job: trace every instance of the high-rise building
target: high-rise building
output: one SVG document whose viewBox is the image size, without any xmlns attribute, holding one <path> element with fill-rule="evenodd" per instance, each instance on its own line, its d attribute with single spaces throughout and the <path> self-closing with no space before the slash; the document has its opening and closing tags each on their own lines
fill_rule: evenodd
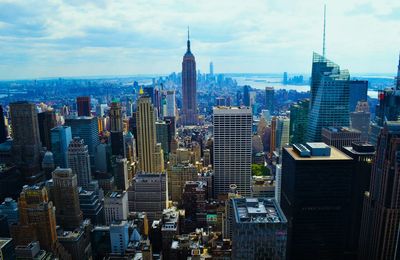
<svg viewBox="0 0 400 260">
<path fill-rule="evenodd" d="M 40 139 L 43 146 L 47 148 L 47 150 L 51 150 L 51 129 L 55 127 L 57 123 L 56 120 L 56 116 L 54 111 L 52 110 L 48 110 L 38 114 L 38 124 L 40 136 Z"/>
<path fill-rule="evenodd" d="M 361 132 L 361 141 L 366 143 L 369 139 L 369 132 L 371 117 L 369 106 L 367 101 L 359 101 L 357 104 L 356 109 L 355 111 L 350 113 L 350 127 L 357 130 Z"/>
<path fill-rule="evenodd" d="M 124 133 L 121 131 L 111 131 L 110 136 L 111 147 L 111 151 L 112 155 L 116 156 L 120 156 L 124 157 L 126 156 L 125 151 Z"/>
<path fill-rule="evenodd" d="M 146 213 L 150 224 L 154 220 L 160 219 L 163 211 L 166 207 L 167 197 L 167 191 L 166 174 L 160 173 L 145 173 L 137 173 L 133 179 L 132 184 L 128 191 L 129 195 L 129 211 L 144 212 Z"/>
<path fill-rule="evenodd" d="M 67 155 L 68 167 L 71 168 L 73 173 L 77 175 L 77 181 L 79 187 L 88 188 L 92 180 L 90 158 L 88 150 L 88 146 L 84 142 L 84 140 L 78 137 L 74 137 L 74 138 L 70 143 L 68 149 Z"/>
<path fill-rule="evenodd" d="M 182 120 L 184 125 L 193 125 L 197 124 L 197 113 L 196 90 L 197 86 L 196 79 L 196 63 L 194 55 L 191 53 L 190 44 L 189 32 L 188 30 L 187 50 L 183 58 L 182 65 Z"/>
<path fill-rule="evenodd" d="M 400 121 L 387 121 L 380 134 L 378 140 L 375 157 L 372 166 L 370 190 L 365 193 L 360 236 L 359 259 L 394 259 L 398 235 L 400 219 L 400 186 L 397 181 L 400 176 L 400 156 Z"/>
<path fill-rule="evenodd" d="M 179 163 L 173 166 L 168 169 L 168 187 L 170 198 L 172 201 L 180 203 L 182 199 L 183 190 L 184 186 L 187 181 L 193 181 L 197 180 L 198 176 L 198 172 L 197 167 L 187 162 L 185 163 Z"/>
<path fill-rule="evenodd" d="M 53 181 L 53 190 L 52 192 L 56 209 L 56 214 L 57 224 L 66 230 L 73 231 L 81 225 L 83 220 L 79 202 L 79 196 L 77 179 L 77 175 L 69 168 L 59 168 L 59 167 L 52 172 Z"/>
<path fill-rule="evenodd" d="M 0 144 L 5 142 L 7 140 L 8 132 L 6 127 L 4 113 L 3 108 L 0 104 Z"/>
<path fill-rule="evenodd" d="M 372 163 L 375 153 L 375 148 L 372 144 L 364 142 L 359 142 L 357 143 L 352 143 L 352 145 L 348 147 L 343 147 L 343 152 L 352 158 L 354 167 L 353 172 L 352 188 L 351 207 L 351 214 L 350 218 L 351 220 L 350 231 L 348 234 L 346 243 L 347 247 L 346 259 L 355 259 L 359 251 L 359 240 L 361 223 L 364 197 L 364 193 L 369 190 L 370 185 L 371 169 Z"/>
<path fill-rule="evenodd" d="M 89 117 L 91 116 L 91 100 L 90 96 L 80 96 L 82 97 L 77 97 L 77 101 L 76 99 L 77 105 L 77 113 L 80 118 L 82 116 Z"/>
<path fill-rule="evenodd" d="M 126 158 L 118 157 L 115 160 L 115 164 L 113 168 L 114 172 L 114 182 L 117 190 L 122 190 L 122 191 L 126 190 L 129 186 L 128 169 L 128 162 Z"/>
<path fill-rule="evenodd" d="M 156 139 L 157 143 L 160 143 L 164 154 L 164 159 L 168 159 L 167 158 L 169 151 L 169 144 L 168 139 L 169 141 L 168 124 L 164 121 L 157 121 L 156 123 L 155 121 L 156 131 Z"/>
<path fill-rule="evenodd" d="M 125 251 L 127 248 L 130 241 L 129 238 L 129 225 L 127 221 L 119 221 L 117 222 L 111 223 L 110 228 L 110 230 L 111 252 L 115 254 L 124 255 Z"/>
<path fill-rule="evenodd" d="M 275 149 L 280 152 L 283 147 L 288 144 L 289 144 L 289 136 L 290 120 L 289 118 L 281 116 L 277 116 L 279 117 L 276 117 L 277 122 L 276 123 L 275 136 L 276 140 L 275 142 L 276 146 Z M 274 129 L 271 130 L 274 131 Z"/>
<path fill-rule="evenodd" d="M 145 96 L 141 96 L 138 101 L 137 106 L 137 110 L 136 114 L 137 120 L 137 129 L 138 135 L 137 140 L 138 150 L 139 170 L 147 172 L 157 172 L 157 169 L 160 169 L 162 163 L 160 160 L 162 156 L 159 155 L 156 150 L 156 130 L 154 114 L 154 108 L 151 102 L 149 97 Z"/>
<path fill-rule="evenodd" d="M 214 67 L 213 62 L 210 62 L 209 67 L 210 72 L 209 70 L 210 76 L 214 76 Z"/>
<path fill-rule="evenodd" d="M 269 113 L 273 113 L 274 111 L 274 88 L 272 87 L 266 87 L 265 90 L 265 108 L 271 112 Z"/>
<path fill-rule="evenodd" d="M 115 221 L 118 221 L 127 220 L 129 211 L 128 206 L 128 196 L 126 191 L 113 191 L 105 195 L 104 200 L 105 225 L 109 225 Z"/>
<path fill-rule="evenodd" d="M 176 104 L 175 91 L 173 90 L 168 90 L 166 93 L 166 101 L 167 107 L 166 116 L 171 117 L 175 117 L 176 115 Z"/>
<path fill-rule="evenodd" d="M 65 121 L 65 126 L 71 126 L 72 137 L 79 137 L 83 139 L 85 144 L 88 146 L 88 150 L 91 158 L 92 165 L 94 165 L 94 159 L 96 148 L 99 143 L 99 135 L 98 122 L 97 118 L 93 117 L 79 117 L 75 118 L 67 118 Z"/>
<path fill-rule="evenodd" d="M 90 219 L 91 223 L 94 225 L 100 225 L 103 223 L 104 217 L 104 209 L 98 196 L 95 191 L 88 191 L 81 188 L 80 187 L 79 197 L 79 201 L 81 210 L 83 214 L 83 218 L 86 219 Z"/>
<path fill-rule="evenodd" d="M 283 148 L 282 165 L 281 206 L 288 221 L 288 258 L 293 259 L 343 259 L 346 251 L 346 240 L 350 231 L 351 202 L 352 188 L 351 190 L 353 163 L 353 159 L 335 148 L 322 143 L 305 143 Z"/>
<path fill-rule="evenodd" d="M 304 99 L 290 106 L 290 128 L 289 132 L 290 138 L 290 143 L 294 144 L 295 143 L 303 143 L 306 141 L 307 129 L 308 116 L 309 108 L 309 99 Z"/>
<path fill-rule="evenodd" d="M 11 234 L 17 245 L 24 245 L 29 243 L 32 241 L 39 241 L 41 248 L 47 251 L 54 251 L 57 241 L 55 208 L 52 203 L 48 198 L 47 189 L 42 185 L 40 186 L 25 186 L 20 195 L 18 203 L 20 212 L 19 224 L 11 226 Z"/>
<path fill-rule="evenodd" d="M 67 126 L 58 126 L 52 129 L 51 130 L 51 150 L 53 154 L 54 164 L 57 168 L 57 166 L 64 168 L 68 167 L 67 166 L 67 153 L 69 144 L 72 140 L 72 138 L 71 127 Z"/>
<path fill-rule="evenodd" d="M 233 221 L 232 228 L 232 259 L 286 259 L 287 227 L 287 220 L 278 203 L 272 198 L 234 198 L 229 201 L 232 205 L 230 212 Z"/>
<path fill-rule="evenodd" d="M 252 193 L 250 188 L 251 182 L 252 140 L 252 113 L 250 108 L 246 107 L 213 107 L 214 138 L 213 146 L 214 166 L 214 196 L 228 193 L 231 184 L 236 184 L 239 195 L 248 196 Z"/>
<path fill-rule="evenodd" d="M 251 87 L 247 85 L 246 85 L 244 86 L 243 87 L 243 98 L 242 102 L 244 106 L 249 106 L 247 107 L 251 106 L 250 93 Z"/>
<path fill-rule="evenodd" d="M 191 232 L 190 231 L 197 227 L 207 227 L 207 222 L 206 201 L 208 200 L 207 187 L 207 182 L 203 181 L 186 181 L 183 186 L 182 201 L 182 206 L 185 211 L 185 231 Z"/>
<path fill-rule="evenodd" d="M 121 132 L 123 131 L 122 112 L 122 108 L 120 102 L 114 101 L 111 104 L 109 112 L 110 122 L 110 131 L 113 132 Z"/>
<path fill-rule="evenodd" d="M 351 146 L 353 142 L 360 142 L 361 140 L 361 132 L 357 130 L 346 127 L 326 127 L 322 128 L 322 141 L 327 144 L 331 146 L 333 146 L 342 151 L 344 146 Z"/>
<path fill-rule="evenodd" d="M 381 130 L 384 125 L 385 121 L 395 121 L 399 120 L 400 116 L 400 86 L 397 90 L 393 88 L 387 88 L 379 92 L 378 97 L 378 104 L 375 110 L 375 117 L 374 121 L 371 125 L 371 129 L 370 140 L 372 144 L 377 145 L 379 135 Z"/>
<path fill-rule="evenodd" d="M 21 102 L 10 103 L 10 112 L 12 128 L 12 135 L 13 139 L 12 148 L 12 152 L 15 162 L 22 172 L 26 183 L 35 183 L 41 180 L 43 175 L 40 172 L 40 153 L 42 146 L 40 139 L 36 106 L 31 103 L 21 101 Z"/>
<path fill-rule="evenodd" d="M 364 80 L 350 80 L 349 85 L 350 92 L 349 95 L 349 111 L 354 111 L 356 108 L 358 102 L 361 101 L 367 101 L 368 83 L 368 81 Z"/>
<path fill-rule="evenodd" d="M 311 142 L 318 142 L 322 140 L 321 131 L 323 127 L 336 126 L 349 126 L 349 72 L 346 70 L 340 70 L 339 66 L 322 56 L 314 52 L 313 57 L 311 84 L 311 92 L 310 107 L 308 125 L 307 140 Z"/>
</svg>

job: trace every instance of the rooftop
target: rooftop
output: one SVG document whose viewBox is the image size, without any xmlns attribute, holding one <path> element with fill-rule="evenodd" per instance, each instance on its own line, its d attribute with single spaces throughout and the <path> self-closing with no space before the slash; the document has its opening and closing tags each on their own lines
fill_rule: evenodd
<svg viewBox="0 0 400 260">
<path fill-rule="evenodd" d="M 287 222 L 286 218 L 274 198 L 234 198 L 232 200 L 235 217 L 237 223 L 285 223 Z"/>
<path fill-rule="evenodd" d="M 324 143 L 306 143 L 312 148 L 316 148 L 323 149 L 327 147 L 330 148 L 330 155 L 314 156 L 315 155 L 303 156 L 298 153 L 298 151 L 297 153 L 293 147 L 285 147 L 282 149 L 285 149 L 293 159 L 298 160 L 310 161 L 317 160 L 352 160 L 352 158 L 348 156 L 336 148 L 332 146 L 329 146 Z"/>
</svg>

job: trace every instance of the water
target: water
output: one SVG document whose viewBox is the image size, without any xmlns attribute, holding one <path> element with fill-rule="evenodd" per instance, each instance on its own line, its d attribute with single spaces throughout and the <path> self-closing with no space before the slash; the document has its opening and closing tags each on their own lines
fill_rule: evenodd
<svg viewBox="0 0 400 260">
<path fill-rule="evenodd" d="M 252 88 L 264 90 L 266 86 L 270 87 L 274 87 L 276 89 L 295 90 L 299 92 L 305 92 L 310 91 L 310 85 L 286 85 L 282 84 L 282 77 L 268 76 L 254 76 L 250 75 L 248 76 L 232 76 L 233 79 L 236 80 L 238 85 L 241 86 L 246 85 L 250 85 Z M 378 91 L 374 90 L 369 90 L 367 94 L 371 98 L 378 98 Z"/>
</svg>

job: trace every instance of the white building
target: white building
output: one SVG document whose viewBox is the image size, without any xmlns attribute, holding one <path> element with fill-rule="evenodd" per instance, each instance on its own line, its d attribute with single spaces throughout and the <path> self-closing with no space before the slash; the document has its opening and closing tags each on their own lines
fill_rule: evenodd
<svg viewBox="0 0 400 260">
<path fill-rule="evenodd" d="M 215 196 L 228 193 L 231 184 L 236 184 L 238 193 L 243 196 L 251 196 L 251 173 L 252 151 L 252 112 L 250 108 L 246 107 L 214 107 L 213 111 L 214 133 L 214 192 Z"/>
<path fill-rule="evenodd" d="M 167 106 L 167 111 L 166 116 L 175 117 L 176 115 L 176 104 L 175 91 L 171 90 L 170 90 L 168 91 L 167 92 L 166 100 Z"/>
<path fill-rule="evenodd" d="M 119 221 L 126 220 L 128 216 L 129 211 L 128 208 L 128 197 L 126 191 L 121 192 L 115 191 L 113 192 L 109 192 L 104 198 L 104 207 L 105 219 L 106 225 L 109 225 L 115 221 Z"/>
</svg>

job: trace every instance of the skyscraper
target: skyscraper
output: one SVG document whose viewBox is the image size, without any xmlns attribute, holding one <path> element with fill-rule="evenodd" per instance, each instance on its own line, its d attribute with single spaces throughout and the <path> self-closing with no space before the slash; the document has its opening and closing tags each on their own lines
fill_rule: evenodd
<svg viewBox="0 0 400 260">
<path fill-rule="evenodd" d="M 78 186 L 85 188 L 89 187 L 89 185 L 92 179 L 91 174 L 90 158 L 88 150 L 88 146 L 84 142 L 84 140 L 78 137 L 74 137 L 74 139 L 70 142 L 67 155 L 68 161 L 68 167 L 71 168 L 73 173 L 77 175 L 77 180 Z"/>
<path fill-rule="evenodd" d="M 251 192 L 250 186 L 251 182 L 252 136 L 252 113 L 250 108 L 246 107 L 213 107 L 214 137 L 213 149 L 215 178 L 214 185 L 214 196 L 228 193 L 231 184 L 236 184 L 239 194 L 246 196 L 250 196 Z"/>
<path fill-rule="evenodd" d="M 68 146 L 72 139 L 71 127 L 67 126 L 59 126 L 52 129 L 51 130 L 51 150 L 53 154 L 54 161 L 54 165 L 57 167 L 58 166 L 64 168 L 68 167 L 67 166 L 67 154 Z"/>
<path fill-rule="evenodd" d="M 244 106 L 248 106 L 248 108 L 251 104 L 250 97 L 250 93 L 251 87 L 247 85 L 243 86 L 243 98 L 242 102 Z"/>
<path fill-rule="evenodd" d="M 265 107 L 270 113 L 271 115 L 274 111 L 274 88 L 272 87 L 266 87 L 265 90 Z"/>
<path fill-rule="evenodd" d="M 191 52 L 190 46 L 189 29 L 188 31 L 187 50 L 183 58 L 182 65 L 182 120 L 184 125 L 193 125 L 197 124 L 197 113 L 196 90 L 196 63 L 194 55 Z"/>
<path fill-rule="evenodd" d="M 276 150 L 278 150 L 280 152 L 283 147 L 288 144 L 289 144 L 289 135 L 290 119 L 286 117 L 281 116 L 277 116 L 279 117 L 276 117 L 277 122 L 276 123 L 276 127 L 275 131 L 276 131 L 275 135 L 276 139 L 275 143 L 276 145 Z M 271 130 L 274 131 L 274 129 Z"/>
<path fill-rule="evenodd" d="M 77 97 L 77 108 L 78 116 L 87 116 L 87 117 L 91 116 L 91 100 L 90 96 L 80 96 L 82 97 Z"/>
<path fill-rule="evenodd" d="M 11 118 L 13 142 L 12 147 L 12 151 L 15 162 L 22 172 L 26 182 L 31 183 L 38 182 L 43 175 L 39 173 L 40 169 L 40 153 L 42 146 L 40 139 L 36 106 L 34 104 L 22 101 L 23 102 L 10 103 L 10 114 Z"/>
<path fill-rule="evenodd" d="M 5 121 L 3 108 L 0 104 L 0 144 L 5 142 L 7 138 L 7 134 L 8 135 L 5 123 Z"/>
<path fill-rule="evenodd" d="M 290 135 L 290 143 L 303 143 L 306 141 L 307 127 L 308 119 L 309 103 L 309 99 L 305 99 L 300 101 L 299 101 L 295 104 L 291 105 L 290 110 L 290 131 L 289 129 Z"/>
<path fill-rule="evenodd" d="M 17 245 L 24 245 L 29 243 L 32 241 L 39 241 L 41 248 L 42 248 L 48 251 L 54 251 L 57 242 L 56 223 L 55 208 L 52 202 L 48 198 L 47 189 L 42 185 L 40 186 L 25 186 L 22 191 L 18 202 L 20 213 L 20 217 L 18 225 L 11 226 L 11 232 L 12 236 L 15 240 Z"/>
<path fill-rule="evenodd" d="M 109 110 L 110 124 L 110 131 L 113 132 L 122 132 L 123 130 L 122 114 L 122 110 L 120 102 L 114 101 L 111 103 L 110 112 Z"/>
<path fill-rule="evenodd" d="M 305 143 L 283 148 L 282 165 L 281 206 L 288 221 L 288 258 L 293 259 L 343 259 L 346 249 L 345 242 L 348 236 L 351 213 L 350 204 L 353 163 L 352 158 L 333 147 L 330 147 L 323 143 Z"/>
<path fill-rule="evenodd" d="M 162 215 L 163 210 L 167 207 L 167 191 L 166 174 L 160 173 L 137 173 L 134 178 L 128 192 L 129 196 L 129 211 L 146 212 L 150 224 L 154 220 L 160 219 Z"/>
<path fill-rule="evenodd" d="M 139 170 L 147 172 L 157 172 L 161 165 L 161 161 L 157 159 L 162 156 L 157 155 L 156 146 L 156 130 L 154 114 L 154 108 L 148 96 L 141 96 L 137 103 L 137 110 L 136 114 L 137 122 L 137 130 L 138 134 L 137 141 L 138 148 Z"/>
<path fill-rule="evenodd" d="M 378 140 L 375 158 L 372 165 L 371 182 L 369 191 L 365 192 L 364 201 L 363 213 L 361 225 L 359 255 L 359 259 L 394 259 L 400 220 L 400 185 L 397 184 L 400 177 L 399 159 L 400 149 L 400 121 L 387 121 L 380 134 Z"/>
<path fill-rule="evenodd" d="M 59 168 L 59 167 L 54 170 L 52 174 L 53 180 L 53 191 L 54 203 L 56 207 L 56 214 L 57 224 L 66 230 L 73 231 L 81 225 L 83 219 L 82 216 L 82 212 L 80 208 L 78 187 L 77 184 L 77 175 L 69 168 Z"/>
<path fill-rule="evenodd" d="M 214 76 L 214 66 L 212 60 L 209 65 L 209 68 L 210 72 L 209 70 L 210 76 Z"/>
<path fill-rule="evenodd" d="M 336 126 L 349 126 L 349 72 L 346 70 L 340 70 L 339 66 L 322 56 L 314 52 L 313 57 L 311 84 L 311 92 L 310 107 L 308 125 L 307 140 L 311 142 L 316 142 L 321 141 L 321 130 L 323 127 Z"/>
<path fill-rule="evenodd" d="M 98 121 L 96 117 L 92 117 L 82 116 L 84 117 L 68 118 L 65 121 L 65 126 L 71 126 L 72 137 L 79 137 L 83 139 L 88 148 L 89 153 L 91 158 L 91 162 L 94 166 L 94 161 L 93 161 L 95 154 L 96 148 L 99 143 L 99 134 Z"/>
<path fill-rule="evenodd" d="M 369 106 L 367 101 L 359 101 L 357 104 L 356 109 L 355 111 L 350 113 L 350 127 L 357 130 L 361 132 L 361 141 L 366 143 L 369 139 L 369 133 L 371 117 Z"/>
<path fill-rule="evenodd" d="M 171 90 L 169 90 L 165 93 L 167 93 L 166 99 L 167 107 L 166 116 L 171 117 L 175 117 L 176 115 L 176 106 L 175 91 Z"/>
<path fill-rule="evenodd" d="M 230 201 L 232 209 L 230 210 L 232 222 L 232 259 L 286 259 L 287 225 L 287 220 L 278 203 L 272 198 L 232 198 Z"/>
<path fill-rule="evenodd" d="M 113 191 L 105 195 L 104 200 L 105 225 L 109 225 L 115 221 L 118 221 L 127 220 L 129 211 L 128 206 L 128 195 L 126 191 Z"/>
<path fill-rule="evenodd" d="M 43 146 L 47 148 L 47 150 L 51 150 L 51 129 L 55 127 L 56 125 L 56 116 L 54 111 L 52 110 L 47 110 L 49 111 L 45 111 L 38 114 L 38 122 L 40 137 L 41 142 Z"/>
<path fill-rule="evenodd" d="M 114 173 L 114 179 L 115 185 L 117 190 L 122 190 L 122 191 L 126 190 L 129 186 L 128 171 L 128 163 L 126 158 L 118 157 L 117 157 L 115 161 L 115 166 L 113 167 Z"/>
<path fill-rule="evenodd" d="M 368 81 L 364 80 L 350 80 L 349 85 L 350 92 L 349 101 L 349 110 L 353 112 L 356 108 L 358 102 L 361 101 L 367 101 L 368 83 Z"/>
</svg>

